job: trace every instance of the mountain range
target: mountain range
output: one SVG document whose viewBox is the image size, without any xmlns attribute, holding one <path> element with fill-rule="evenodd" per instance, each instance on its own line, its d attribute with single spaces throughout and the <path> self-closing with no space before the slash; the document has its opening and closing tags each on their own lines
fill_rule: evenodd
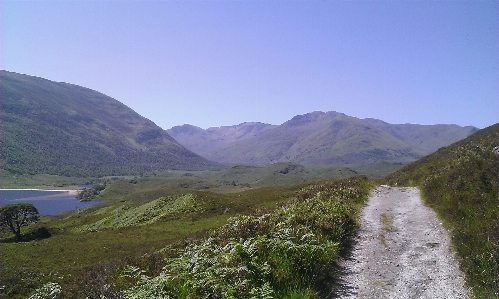
<svg viewBox="0 0 499 299">
<path fill-rule="evenodd" d="M 177 126 L 166 131 L 118 101 L 101 93 L 84 87 L 6 71 L 0 71 L 0 133 L 0 169 L 8 174 L 49 174 L 69 176 L 84 176 L 135 175 L 152 171 L 177 170 L 215 170 L 238 164 L 259 166 L 279 162 L 290 162 L 307 166 L 336 167 L 361 167 L 382 161 L 397 162 L 410 162 L 476 132 L 478 128 L 453 125 L 394 125 L 375 119 L 360 119 L 336 112 L 315 112 L 296 116 L 280 125 L 249 122 L 238 125 L 204 129 L 189 125 Z"/>
<path fill-rule="evenodd" d="M 36 77 L 4 71 L 0 71 L 0 90 L 1 94 L 0 113 L 1 120 L 0 127 L 1 136 L 0 143 L 0 168 L 13 174 L 35 174 L 40 173 L 70 176 L 88 176 L 121 175 L 138 174 L 142 172 L 175 169 L 202 170 L 207 169 L 220 169 L 219 165 L 195 154 L 183 147 L 166 132 L 151 121 L 141 116 L 128 107 L 116 100 L 94 90 L 66 83 L 59 83 Z"/>
<path fill-rule="evenodd" d="M 212 161 L 229 164 L 262 165 L 279 162 L 292 162 L 308 166 L 337 167 L 361 167 L 381 161 L 402 162 L 410 162 L 470 135 L 477 131 L 477 127 L 440 124 L 440 125 L 391 124 L 375 119 L 361 119 L 333 111 L 320 113 L 319 111 L 296 116 L 279 126 L 260 123 L 244 123 L 234 126 L 214 127 L 205 130 L 191 125 L 176 126 L 166 131 L 176 140 L 190 150 Z"/>
</svg>

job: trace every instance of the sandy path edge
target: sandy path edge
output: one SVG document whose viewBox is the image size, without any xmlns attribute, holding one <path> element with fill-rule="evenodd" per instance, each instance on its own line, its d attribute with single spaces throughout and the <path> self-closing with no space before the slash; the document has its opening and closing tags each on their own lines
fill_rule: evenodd
<svg viewBox="0 0 499 299">
<path fill-rule="evenodd" d="M 338 291 L 332 298 L 463 298 L 469 298 L 469 294 L 465 286 L 464 274 L 459 270 L 458 264 L 451 249 L 451 242 L 448 232 L 442 225 L 434 211 L 423 205 L 418 188 L 396 188 L 383 185 L 372 190 L 366 206 L 362 209 L 360 222 L 361 228 L 357 239 L 350 256 L 340 262 L 340 267 L 344 275 L 337 281 Z"/>
</svg>

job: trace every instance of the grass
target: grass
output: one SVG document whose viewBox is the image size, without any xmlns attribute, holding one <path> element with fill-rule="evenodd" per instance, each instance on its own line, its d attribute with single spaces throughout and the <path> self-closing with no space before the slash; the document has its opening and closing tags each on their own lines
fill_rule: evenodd
<svg viewBox="0 0 499 299">
<path fill-rule="evenodd" d="M 450 229 L 454 247 L 459 257 L 460 265 L 466 275 L 468 284 L 472 289 L 477 298 L 499 298 L 499 155 L 492 152 L 494 147 L 498 146 L 499 123 L 480 131 L 469 137 L 448 147 L 440 149 L 435 153 L 425 157 L 388 176 L 385 182 L 392 184 L 420 186 L 425 203 L 433 208 Z"/>
<path fill-rule="evenodd" d="M 26 188 L 40 189 L 61 188 L 71 186 L 75 186 L 84 184 L 93 180 L 90 178 L 82 178 L 70 177 L 51 175 L 41 174 L 31 175 L 27 175 L 11 174 L 6 171 L 0 170 L 0 188 L 13 188 L 17 189 Z"/>
<path fill-rule="evenodd" d="M 223 227 L 211 231 L 208 238 L 193 242 L 182 248 L 177 249 L 173 255 L 168 257 L 161 272 L 155 276 L 147 276 L 145 271 L 132 267 L 127 270 L 127 276 L 135 280 L 135 284 L 124 291 L 125 298 L 161 297 L 184 298 L 317 298 L 327 295 L 330 290 L 328 284 L 334 276 L 334 262 L 342 249 L 348 245 L 357 227 L 355 220 L 362 204 L 367 197 L 370 184 L 364 179 L 358 178 L 344 181 L 315 184 L 303 187 L 292 201 L 280 205 L 279 209 L 254 215 L 232 217 Z"/>
<path fill-rule="evenodd" d="M 7 232 L 0 240 L 2 259 L 0 274 L 0 297 L 13 298 L 24 298 L 47 282 L 58 283 L 64 298 L 94 298 L 102 295 L 112 299 L 115 294 L 128 290 L 133 293 L 138 278 L 123 277 L 128 265 L 136 268 L 153 281 L 158 281 L 165 265 L 164 259 L 178 257 L 179 252 L 206 242 L 206 237 L 216 238 L 218 246 L 227 241 L 237 248 L 245 244 L 256 244 L 265 254 L 256 259 L 268 258 L 268 265 L 272 266 L 268 275 L 274 277 L 269 284 L 254 285 L 254 291 L 264 298 L 265 292 L 272 292 L 282 298 L 315 298 L 323 285 L 314 285 L 303 273 L 326 273 L 330 264 L 316 256 L 326 248 L 326 256 L 335 257 L 339 249 L 348 239 L 355 229 L 354 218 L 367 194 L 368 182 L 362 179 L 337 183 L 305 184 L 295 186 L 256 188 L 241 192 L 218 193 L 203 191 L 190 192 L 185 195 L 162 195 L 154 200 L 147 199 L 155 193 L 152 189 L 143 197 L 140 190 L 136 199 L 132 190 L 126 197 L 108 201 L 100 205 L 43 218 L 38 224 L 29 228 L 48 227 L 52 237 L 28 242 L 15 243 Z M 247 236 L 240 235 L 243 231 L 239 229 L 227 229 L 226 225 L 243 216 L 257 218 L 267 214 L 274 215 L 273 225 L 265 224 L 258 229 L 264 231 L 271 226 L 275 226 L 291 215 L 289 208 L 294 209 L 294 221 L 301 227 L 312 226 L 319 230 L 314 233 L 317 237 L 305 236 L 306 244 L 297 243 L 295 254 L 289 251 L 289 246 L 282 247 L 284 235 L 271 237 L 267 234 Z M 301 213 L 312 199 L 317 198 L 319 193 L 326 198 L 335 198 L 335 203 L 330 209 L 322 204 L 316 206 L 316 211 L 307 218 Z M 327 267 L 319 271 L 308 272 L 304 263 L 308 260 L 316 267 Z M 269 255 L 276 246 L 283 249 L 283 254 Z M 287 241 L 302 239 L 304 231 L 299 229 L 296 236 Z M 298 261 L 294 259 L 304 253 L 303 248 L 308 248 L 310 255 L 305 255 Z M 335 235 L 329 246 L 318 245 Z M 128 225 L 103 225 L 118 220 Z M 259 273 L 267 273 L 265 263 L 256 263 L 264 268 Z M 288 272 L 279 270 L 283 264 L 289 265 Z M 302 265 L 303 272 L 296 272 L 295 265 Z M 180 287 L 176 289 L 180 295 L 188 291 Z M 234 257 L 236 263 L 243 257 Z M 276 215 L 271 211 L 279 207 Z M 282 290 L 279 285 L 289 285 Z M 117 213 L 122 208 L 126 213 Z M 284 206 L 288 212 L 281 212 Z M 120 217 L 110 219 L 115 214 Z"/>
<path fill-rule="evenodd" d="M 194 194 L 202 203 L 203 209 L 159 221 L 152 224 L 139 226 L 128 226 L 120 228 L 101 228 L 91 232 L 77 232 L 83 227 L 94 224 L 108 216 L 110 212 L 121 207 L 137 208 L 147 203 L 144 199 L 111 200 L 101 205 L 88 207 L 82 210 L 69 212 L 43 218 L 37 225 L 30 228 L 34 230 L 38 227 L 44 226 L 48 228 L 52 236 L 46 239 L 23 243 L 12 242 L 12 237 L 7 231 L 1 239 L 2 262 L 0 266 L 0 286 L 7 285 L 0 293 L 0 297 L 15 298 L 25 298 L 28 292 L 40 283 L 56 277 L 58 282 L 65 284 L 75 283 L 75 277 L 82 275 L 86 268 L 101 264 L 122 263 L 126 260 L 154 252 L 170 244 L 189 237 L 195 237 L 209 229 L 222 226 L 229 217 L 268 207 L 293 197 L 298 187 L 275 187 L 251 190 L 241 193 L 225 195 L 208 192 L 198 192 Z M 228 206 L 230 211 L 224 213 Z"/>
<path fill-rule="evenodd" d="M 386 246 L 386 237 L 385 233 L 387 233 L 395 231 L 396 229 L 393 225 L 393 216 L 389 214 L 383 213 L 381 215 L 382 233 L 380 237 L 380 241 L 382 245 Z"/>
<path fill-rule="evenodd" d="M 192 191 L 210 191 L 226 193 L 231 192 L 239 192 L 255 188 L 289 185 L 294 185 L 318 181 L 340 179 L 361 175 L 375 179 L 382 178 L 394 171 L 400 169 L 403 163 L 379 162 L 362 168 L 311 168 L 292 163 L 277 163 L 261 167 L 251 166 L 237 166 L 219 171 L 169 171 L 144 173 L 140 176 L 106 176 L 98 178 L 92 177 L 75 177 L 41 174 L 13 174 L 0 169 L 0 188 L 36 188 L 41 189 L 76 188 L 80 185 L 89 184 L 106 184 L 110 186 L 106 191 L 106 198 L 110 199 L 117 198 L 123 199 L 132 194 L 135 199 L 151 200 L 166 195 L 177 195 Z"/>
</svg>

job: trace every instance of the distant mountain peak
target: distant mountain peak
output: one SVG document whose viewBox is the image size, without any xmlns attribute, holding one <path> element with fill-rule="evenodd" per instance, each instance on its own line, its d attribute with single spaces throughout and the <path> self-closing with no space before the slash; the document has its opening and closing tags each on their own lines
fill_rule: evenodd
<svg viewBox="0 0 499 299">
<path fill-rule="evenodd" d="M 342 113 L 334 111 L 323 112 L 321 111 L 316 111 L 308 113 L 301 115 L 297 115 L 283 124 L 289 126 L 301 126 L 314 123 L 324 123 L 329 122 L 336 119 L 341 119 L 346 117 L 353 118 Z"/>
<path fill-rule="evenodd" d="M 247 123 L 198 131 L 194 135 L 176 134 L 172 128 L 171 135 L 182 144 L 197 153 L 211 160 L 225 163 L 255 165 L 261 165 L 278 162 L 290 162 L 318 166 L 363 166 L 382 161 L 407 162 L 412 161 L 441 147 L 466 137 L 473 133 L 477 129 L 465 128 L 454 125 L 436 125 L 432 126 L 416 125 L 393 125 L 377 119 L 361 119 L 333 111 L 325 112 L 316 111 L 298 115 L 278 126 L 272 126 L 265 124 Z"/>
</svg>

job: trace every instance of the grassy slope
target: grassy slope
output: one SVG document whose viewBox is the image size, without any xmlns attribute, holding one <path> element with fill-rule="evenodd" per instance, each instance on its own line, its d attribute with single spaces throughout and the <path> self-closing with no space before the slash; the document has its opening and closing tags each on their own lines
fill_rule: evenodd
<svg viewBox="0 0 499 299">
<path fill-rule="evenodd" d="M 12 174 L 4 170 L 0 170 L 0 188 L 15 188 L 19 189 L 26 188 L 45 189 L 66 188 L 77 188 L 76 186 L 85 184 L 93 180 L 92 178 L 76 177 L 71 177 L 52 175 L 41 174 L 33 175 L 22 175 Z"/>
<path fill-rule="evenodd" d="M 154 170 L 177 169 L 215 169 L 216 165 L 185 149 L 163 130 L 150 121 L 142 117 L 123 104 L 101 93 L 75 85 L 54 82 L 40 78 L 3 71 L 0 71 L 0 89 L 1 93 L 0 110 L 1 117 L 0 130 L 2 134 L 0 150 L 1 167 L 13 174 L 50 174 L 70 176 L 93 176 L 135 174 Z"/>
<path fill-rule="evenodd" d="M 136 265 L 147 270 L 149 274 L 158 274 L 164 265 L 162 258 L 163 254 L 157 251 L 168 245 L 180 244 L 183 249 L 183 240 L 204 235 L 206 230 L 222 226 L 232 216 L 248 214 L 256 210 L 267 211 L 274 209 L 277 203 L 284 203 L 296 197 L 298 191 L 303 189 L 307 184 L 284 187 L 268 187 L 248 190 L 243 192 L 216 193 L 203 191 L 189 192 L 195 200 L 184 205 L 178 204 L 178 196 L 151 201 L 159 196 L 166 196 L 170 192 L 153 191 L 142 197 L 143 192 L 130 190 L 127 195 L 108 202 L 102 205 L 89 207 L 85 209 L 42 218 L 42 221 L 31 229 L 46 225 L 52 234 L 51 238 L 40 239 L 22 243 L 12 243 L 12 236 L 5 234 L 0 240 L 2 251 L 2 262 L 0 266 L 0 280 L 6 288 L 0 290 L 0 297 L 17 298 L 24 298 L 42 283 L 49 281 L 57 282 L 64 286 L 66 296 L 73 298 L 92 296 L 105 293 L 101 287 L 110 281 L 119 288 L 129 286 L 129 283 L 121 281 L 117 275 L 126 264 Z M 305 193 L 301 192 L 299 198 L 307 198 L 320 190 L 324 196 L 328 194 L 320 184 L 311 184 Z M 354 213 L 361 207 L 352 203 L 348 208 Z M 365 194 L 368 187 L 364 182 L 363 188 L 359 185 L 361 194 Z M 114 223 L 125 223 L 120 227 L 109 227 Z M 159 215 L 152 223 L 147 221 Z M 348 187 L 336 192 L 345 192 Z M 170 212 L 177 207 L 176 213 Z M 358 183 L 352 182 L 354 188 Z"/>
<path fill-rule="evenodd" d="M 429 125 L 405 124 L 389 124 L 380 120 L 374 119 L 366 119 L 365 121 L 401 140 L 413 147 L 415 151 L 422 155 L 425 155 L 433 152 L 456 141 L 461 140 L 474 133 L 479 129 L 471 126 L 463 127 L 455 125 L 445 125 L 443 124 L 427 126 Z"/>
<path fill-rule="evenodd" d="M 111 215 L 113 210 L 125 208 L 128 212 L 137 208 L 137 213 L 128 215 L 132 218 L 140 213 L 140 207 L 151 200 L 121 200 L 110 201 L 102 205 L 94 206 L 85 209 L 43 218 L 33 229 L 45 225 L 53 235 L 49 238 L 22 243 L 13 243 L 11 235 L 7 231 L 1 240 L 2 260 L 0 267 L 0 282 L 8 287 L 0 293 L 0 297 L 23 298 L 39 284 L 50 280 L 68 284 L 80 284 L 74 277 L 85 276 L 86 270 L 105 265 L 112 267 L 130 260 L 139 260 L 142 255 L 153 252 L 187 237 L 201 234 L 208 229 L 220 226 L 231 216 L 248 213 L 257 209 L 264 209 L 294 197 L 295 192 L 300 186 L 280 187 L 262 188 L 244 192 L 224 195 L 210 192 L 195 192 L 198 204 L 198 209 L 184 211 L 176 216 L 169 215 L 152 224 L 139 226 L 135 225 L 109 229 L 105 225 L 91 232 L 87 230 L 81 231 L 83 227 L 94 224 Z"/>
<path fill-rule="evenodd" d="M 359 177 L 340 181 L 311 184 L 300 189 L 293 200 L 272 211 L 262 212 L 255 215 L 231 218 L 225 226 L 211 232 L 209 238 L 188 244 L 174 253 L 166 259 L 166 264 L 161 272 L 152 277 L 143 276 L 137 268 L 132 268 L 136 282 L 129 288 L 125 290 L 125 298 L 143 298 L 152 296 L 180 298 L 327 298 L 331 293 L 331 283 L 337 274 L 335 264 L 341 250 L 349 244 L 357 226 L 355 220 L 361 207 L 367 196 L 370 185 L 368 181 Z"/>
<path fill-rule="evenodd" d="M 219 171 L 181 171 L 149 172 L 140 177 L 132 176 L 114 176 L 98 178 L 87 177 L 83 178 L 40 174 L 34 175 L 19 175 L 0 170 L 0 188 L 38 188 L 43 189 L 66 188 L 78 188 L 78 185 L 89 183 L 113 184 L 109 190 L 107 198 L 115 198 L 126 195 L 133 190 L 142 192 L 149 199 L 153 199 L 165 194 L 171 195 L 185 192 L 189 190 L 209 190 L 219 192 L 230 192 L 246 190 L 250 188 L 297 184 L 309 182 L 345 178 L 357 175 L 363 175 L 374 179 L 381 178 L 403 167 L 403 163 L 380 162 L 361 168 L 317 168 L 305 167 L 290 162 L 286 163 L 277 163 L 261 167 L 251 166 L 237 166 Z M 136 187 L 138 180 L 140 184 Z"/>
<path fill-rule="evenodd" d="M 378 178 L 394 168 L 400 168 L 401 165 L 384 164 L 357 171 L 347 168 L 324 168 L 316 169 L 308 168 L 292 163 L 277 163 L 261 167 L 249 166 L 237 166 L 221 171 L 172 171 L 150 174 L 141 178 L 128 178 L 112 184 L 105 192 L 104 197 L 109 199 L 118 198 L 129 198 L 133 196 L 134 200 L 146 201 L 154 199 L 164 195 L 174 195 L 191 191 L 197 191 L 201 190 L 225 193 L 230 193 L 264 187 L 288 185 L 293 185 L 318 181 L 347 178 L 352 176 L 363 175 L 374 178 Z"/>
<path fill-rule="evenodd" d="M 486 298 L 499 297 L 499 155 L 492 152 L 493 148 L 499 145 L 499 123 L 480 131 L 465 139 L 421 159 L 388 176 L 386 181 L 391 184 L 410 185 L 417 185 L 421 187 L 427 204 L 435 209 L 452 231 L 453 241 L 458 254 L 461 258 L 460 263 L 467 276 L 467 281 L 479 298 Z"/>
</svg>

